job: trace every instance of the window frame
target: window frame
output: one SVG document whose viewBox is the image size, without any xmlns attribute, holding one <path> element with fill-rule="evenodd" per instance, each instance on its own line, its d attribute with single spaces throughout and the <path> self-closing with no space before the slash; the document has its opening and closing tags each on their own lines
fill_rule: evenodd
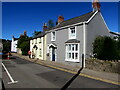
<svg viewBox="0 0 120 90">
<path fill-rule="evenodd" d="M 65 44 L 65 61 L 76 62 L 80 62 L 79 58 L 80 59 L 79 55 L 80 57 L 80 52 L 79 54 L 80 48 L 79 50 L 80 44 L 78 43 L 69 43 Z M 77 46 L 77 51 L 76 48 L 76 44 Z M 76 57 L 76 53 L 77 55 L 77 60 Z M 72 50 L 73 48 L 74 46 L 74 50 Z M 74 55 L 73 57 L 71 56 Z M 69 56 L 70 54 L 70 58 Z M 74 53 L 74 54 L 73 55 L 73 53 Z M 74 59 L 73 60 L 73 58 L 74 58 Z"/>
<path fill-rule="evenodd" d="M 68 35 L 69 37 L 67 38 L 72 39 L 76 39 L 77 35 L 76 36 L 77 30 L 76 31 L 77 27 L 78 26 L 72 26 L 74 27 L 69 27 L 68 30 Z M 75 36 L 72 36 L 71 34 L 72 28 L 76 28 L 74 29 L 75 31 Z"/>
<path fill-rule="evenodd" d="M 56 31 L 52 31 L 54 32 L 51 32 L 51 41 L 56 41 Z M 55 33 L 54 38 L 53 40 L 53 33 Z"/>
</svg>

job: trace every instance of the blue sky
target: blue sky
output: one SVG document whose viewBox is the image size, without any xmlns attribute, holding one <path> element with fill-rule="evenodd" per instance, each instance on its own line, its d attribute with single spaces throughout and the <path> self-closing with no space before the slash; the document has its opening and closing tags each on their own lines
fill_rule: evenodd
<svg viewBox="0 0 120 90">
<path fill-rule="evenodd" d="M 2 38 L 7 39 L 11 39 L 13 35 L 17 38 L 21 35 L 20 34 L 24 32 L 24 30 L 26 30 L 28 36 L 32 36 L 32 34 L 35 30 L 40 31 L 42 30 L 43 23 L 47 22 L 50 18 L 51 19 L 55 22 L 57 21 L 57 17 L 60 15 L 64 16 L 65 20 L 67 20 L 74 17 L 79 16 L 81 15 L 89 12 L 92 11 L 92 3 L 90 2 L 54 2 L 3 2 L 2 5 Z M 116 2 L 102 2 L 101 5 L 101 12 L 110 30 L 113 31 L 118 32 L 118 3 Z"/>
</svg>

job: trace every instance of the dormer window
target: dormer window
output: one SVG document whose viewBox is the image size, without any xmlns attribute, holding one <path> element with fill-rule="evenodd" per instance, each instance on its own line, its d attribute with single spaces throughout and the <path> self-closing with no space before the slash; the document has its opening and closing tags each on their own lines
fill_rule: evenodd
<svg viewBox="0 0 120 90">
<path fill-rule="evenodd" d="M 51 41 L 55 41 L 56 37 L 55 33 L 56 35 L 55 31 L 53 32 L 51 32 Z"/>
<path fill-rule="evenodd" d="M 69 39 L 76 39 L 76 28 L 75 27 L 71 27 L 70 29 L 69 27 Z"/>
</svg>

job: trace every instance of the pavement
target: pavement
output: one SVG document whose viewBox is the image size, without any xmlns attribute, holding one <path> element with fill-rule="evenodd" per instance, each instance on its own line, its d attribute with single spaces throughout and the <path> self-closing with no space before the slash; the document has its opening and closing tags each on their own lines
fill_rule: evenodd
<svg viewBox="0 0 120 90">
<path fill-rule="evenodd" d="M 101 81 L 117 85 L 120 85 L 120 81 L 118 80 L 119 74 L 115 73 L 111 73 L 105 72 L 96 71 L 85 68 L 84 68 L 81 73 L 80 76 L 82 76 L 90 78 Z M 44 66 L 50 67 L 56 69 L 67 72 L 74 74 L 76 74 L 80 68 L 81 67 L 75 67 L 68 65 L 66 65 L 62 63 L 55 62 L 42 60 L 35 59 L 31 59 L 27 56 L 19 55 L 15 53 L 12 53 L 13 56 L 16 56 L 26 60 L 28 60 L 35 63 L 40 64 Z"/>
</svg>

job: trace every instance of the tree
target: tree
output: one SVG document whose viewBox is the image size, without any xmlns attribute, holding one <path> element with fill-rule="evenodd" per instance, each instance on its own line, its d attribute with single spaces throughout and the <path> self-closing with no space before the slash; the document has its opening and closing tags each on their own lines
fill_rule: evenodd
<svg viewBox="0 0 120 90">
<path fill-rule="evenodd" d="M 54 23 L 53 20 L 50 19 L 47 23 L 48 29 L 50 29 L 54 27 Z"/>
<path fill-rule="evenodd" d="M 20 48 L 21 48 L 20 45 L 25 41 L 29 39 L 29 37 L 27 36 L 21 35 L 18 40 L 18 44 L 17 47 Z"/>
<path fill-rule="evenodd" d="M 93 44 L 93 54 L 97 54 L 96 55 L 95 57 L 99 59 L 108 60 L 112 60 L 119 59 L 119 54 L 118 56 L 116 45 L 117 45 L 115 40 L 109 37 L 105 36 L 104 37 L 100 36 L 96 38 Z"/>
<path fill-rule="evenodd" d="M 21 48 L 22 54 L 23 55 L 27 55 L 28 52 L 30 48 L 30 44 L 29 37 L 26 35 L 21 35 L 18 40 L 18 43 L 17 48 Z"/>
<path fill-rule="evenodd" d="M 9 40 L 2 39 L 3 48 L 3 52 L 7 52 L 11 51 L 11 41 Z"/>
<path fill-rule="evenodd" d="M 25 42 L 21 43 L 20 48 L 21 46 L 22 55 L 27 55 L 29 50 L 30 50 L 30 45 L 29 41 L 23 41 Z"/>
</svg>

